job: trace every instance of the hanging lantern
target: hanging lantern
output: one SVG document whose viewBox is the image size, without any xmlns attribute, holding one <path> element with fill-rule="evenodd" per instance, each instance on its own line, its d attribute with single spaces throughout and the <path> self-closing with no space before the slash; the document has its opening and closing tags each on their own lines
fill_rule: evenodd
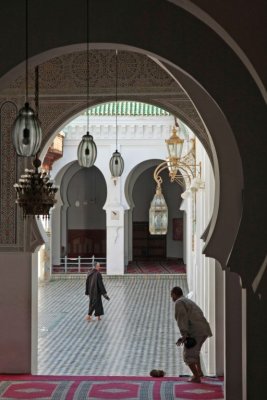
<svg viewBox="0 0 267 400">
<path fill-rule="evenodd" d="M 14 187 L 16 191 L 16 202 L 23 210 L 23 217 L 32 216 L 42 216 L 49 219 L 50 210 L 56 202 L 55 195 L 58 189 L 50 179 L 47 172 L 39 171 L 39 167 L 41 166 L 41 162 L 39 159 L 37 154 L 33 162 L 34 169 L 25 169 L 25 173 L 20 177 L 19 182 L 14 184 Z"/>
<path fill-rule="evenodd" d="M 122 175 L 124 168 L 124 161 L 120 153 L 116 150 L 113 154 L 110 160 L 109 165 L 110 170 L 112 177 L 119 177 Z"/>
<path fill-rule="evenodd" d="M 163 235 L 167 234 L 168 222 L 168 210 L 166 202 L 162 193 L 161 188 L 160 186 L 157 186 L 156 193 L 151 203 L 151 205 L 149 211 L 149 228 L 150 234 L 155 235 Z"/>
<path fill-rule="evenodd" d="M 12 138 L 15 149 L 18 155 L 27 157 L 31 156 L 35 156 L 39 150 L 41 144 L 42 138 L 42 133 L 39 120 L 33 109 L 29 106 L 28 97 L 28 1 L 30 0 L 25 0 L 25 58 L 25 105 L 20 109 L 19 114 L 16 118 L 13 125 L 12 132 Z"/>
<path fill-rule="evenodd" d="M 39 120 L 35 114 L 34 110 L 30 107 L 28 102 L 26 102 L 23 108 L 20 109 L 19 114 L 16 118 L 13 125 L 12 132 L 12 138 L 14 146 L 18 155 L 27 157 L 36 155 L 40 147 L 42 139 L 42 133 Z"/>
<path fill-rule="evenodd" d="M 78 147 L 77 154 L 78 162 L 81 167 L 86 167 L 88 168 L 94 165 L 97 155 L 97 148 L 92 135 L 91 136 L 87 130 L 87 134 L 83 136 L 81 141 Z"/>
<path fill-rule="evenodd" d="M 180 138 L 177 134 L 177 129 L 179 129 L 179 127 L 176 128 L 174 125 L 172 132 L 172 134 L 169 139 L 165 140 L 165 142 L 167 145 L 169 156 L 166 160 L 167 162 L 168 168 L 171 174 L 174 175 L 177 173 L 178 169 L 179 161 L 181 157 L 184 140 Z"/>
<path fill-rule="evenodd" d="M 117 149 L 118 141 L 118 129 L 117 118 L 118 114 L 117 111 L 118 101 L 117 97 L 118 81 L 118 52 L 116 49 L 115 56 L 115 62 L 116 60 L 115 69 L 115 92 L 116 112 L 116 123 L 115 127 L 116 131 L 116 149 L 111 158 L 109 164 L 110 171 L 113 179 L 121 176 L 123 172 L 124 168 L 124 161 L 120 153 Z"/>
<path fill-rule="evenodd" d="M 79 166 L 88 168 L 94 165 L 97 155 L 97 148 L 92 135 L 89 134 L 89 84 L 90 80 L 89 67 L 90 64 L 89 59 L 89 0 L 86 0 L 86 40 L 87 44 L 86 49 L 86 72 L 87 90 L 86 94 L 87 104 L 87 130 L 86 135 L 83 135 L 82 139 L 79 145 L 77 151 L 77 155 Z"/>
</svg>

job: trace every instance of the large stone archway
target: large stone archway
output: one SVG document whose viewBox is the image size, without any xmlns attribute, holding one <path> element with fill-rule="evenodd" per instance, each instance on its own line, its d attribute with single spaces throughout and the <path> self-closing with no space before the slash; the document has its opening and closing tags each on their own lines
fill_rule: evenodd
<svg viewBox="0 0 267 400">
<path fill-rule="evenodd" d="M 161 0 L 156 1 L 126 2 L 118 0 L 115 7 L 102 1 L 94 2 L 90 12 L 91 31 L 91 41 L 107 48 L 107 43 L 113 43 L 110 48 L 119 47 L 118 42 L 125 49 L 133 48 L 156 57 L 167 66 L 181 83 L 190 96 L 201 115 L 213 142 L 213 153 L 216 183 L 217 207 L 210 229 L 206 246 L 206 254 L 212 254 L 221 262 L 241 276 L 243 286 L 247 288 L 247 306 L 244 310 L 247 316 L 247 340 L 248 374 L 255 378 L 249 381 L 248 390 L 249 398 L 260 397 L 261 391 L 260 381 L 263 377 L 261 362 L 265 360 L 261 345 L 264 341 L 265 329 L 257 330 L 257 345 L 254 340 L 255 325 L 262 325 L 266 321 L 264 301 L 266 297 L 266 280 L 261 278 L 266 275 L 266 246 L 265 242 L 267 234 L 265 197 L 266 191 L 265 181 L 258 174 L 266 170 L 266 160 L 265 156 L 267 119 L 266 105 L 257 84 L 242 61 L 223 39 L 215 34 L 209 27 L 186 11 L 169 2 Z M 65 53 L 64 46 L 84 43 L 84 28 L 80 23 L 83 18 L 83 3 L 59 2 L 55 8 L 51 2 L 36 5 L 31 9 L 32 15 L 31 29 L 39 32 L 42 38 L 39 42 L 33 35 L 31 53 L 33 63 Z M 23 61 L 23 47 L 19 38 L 23 30 L 23 3 L 17 2 L 16 15 L 10 13 L 10 4 L 2 15 L 12 17 L 14 30 L 8 29 L 8 17 L 2 24 L 5 56 L 0 68 L 0 84 L 2 89 L 9 80 L 17 74 L 16 66 Z M 12 235 L 12 243 L 3 242 L 3 251 L 22 251 L 23 245 L 16 246 L 16 235 Z M 64 10 L 64 23 L 59 30 L 58 23 L 61 19 L 62 10 Z M 73 25 L 76 20 L 78 29 L 68 29 Z M 221 130 L 217 121 L 225 122 Z M 9 294 L 5 290 L 4 295 L 5 299 L 9 299 Z M 6 168 L 2 169 L 2 183 Z M 14 167 L 14 162 L 9 160 L 9 166 Z M 9 276 L 9 271 L 4 269 L 5 276 Z M 146 27 L 146 34 L 142 33 L 142 27 Z M 29 340 L 29 334 L 25 328 L 25 335 Z M 8 210 L 1 208 L 2 215 Z M 216 109 L 218 118 L 213 117 Z M 49 35 L 45 34 L 49 25 Z M 4 145 L 11 145 L 7 140 Z M 242 179 L 242 170 L 244 178 L 244 186 Z M 20 230 L 23 223 L 19 221 Z M 30 312 L 24 310 L 27 316 Z M 28 256 L 24 263 L 28 262 Z"/>
</svg>

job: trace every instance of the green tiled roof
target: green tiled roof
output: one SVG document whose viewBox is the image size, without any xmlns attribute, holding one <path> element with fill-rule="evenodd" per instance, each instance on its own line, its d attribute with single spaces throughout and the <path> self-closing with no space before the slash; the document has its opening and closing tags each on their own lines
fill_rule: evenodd
<svg viewBox="0 0 267 400">
<path fill-rule="evenodd" d="M 171 114 L 161 108 L 148 104 L 139 102 L 127 101 L 118 101 L 117 103 L 115 102 L 104 103 L 90 108 L 89 111 L 89 115 L 94 116 L 111 116 L 115 115 L 128 116 L 167 116 Z"/>
</svg>

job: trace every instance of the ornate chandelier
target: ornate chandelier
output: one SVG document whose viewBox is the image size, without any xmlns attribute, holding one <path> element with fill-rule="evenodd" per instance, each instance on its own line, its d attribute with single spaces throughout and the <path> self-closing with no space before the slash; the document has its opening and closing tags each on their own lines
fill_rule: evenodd
<svg viewBox="0 0 267 400">
<path fill-rule="evenodd" d="M 33 162 L 34 169 L 25 169 L 25 173 L 20 177 L 19 182 L 14 184 L 14 187 L 16 191 L 16 202 L 23 210 L 23 214 L 24 218 L 31 215 L 39 217 L 41 216 L 49 218 L 50 209 L 53 207 L 56 202 L 55 195 L 58 189 L 50 179 L 47 172 L 39 171 L 38 170 L 41 165 L 41 161 L 39 159 L 37 154 Z"/>
<path fill-rule="evenodd" d="M 165 141 L 168 149 L 168 156 L 165 161 L 158 165 L 154 171 L 154 179 L 156 182 L 156 193 L 151 203 L 151 206 L 149 212 L 149 230 L 151 234 L 158 234 L 162 235 L 167 233 L 168 223 L 168 208 L 162 193 L 161 187 L 162 181 L 160 174 L 163 170 L 168 169 L 170 181 L 178 183 L 185 191 L 180 195 L 184 199 L 188 198 L 191 194 L 191 192 L 194 193 L 199 189 L 204 187 L 204 183 L 201 179 L 201 163 L 196 164 L 195 157 L 195 142 L 193 138 L 191 141 L 191 148 L 186 155 L 182 156 L 182 151 L 184 140 L 180 138 L 177 132 L 180 128 L 177 122 L 173 128 L 171 137 Z M 155 207 L 155 204 L 164 204 L 164 207 Z"/>
<path fill-rule="evenodd" d="M 154 195 L 149 211 L 149 228 L 150 234 L 155 235 L 162 235 L 167 234 L 168 222 L 168 209 L 164 196 L 163 196 L 160 183 L 157 186 L 155 195 Z"/>
</svg>

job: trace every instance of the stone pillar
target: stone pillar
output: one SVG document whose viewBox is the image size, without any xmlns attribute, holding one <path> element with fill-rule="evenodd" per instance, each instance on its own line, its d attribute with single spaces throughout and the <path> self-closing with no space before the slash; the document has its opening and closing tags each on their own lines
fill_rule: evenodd
<svg viewBox="0 0 267 400">
<path fill-rule="evenodd" d="M 31 374 L 37 374 L 38 370 L 37 371 L 38 365 L 38 249 L 32 255 L 32 265 L 31 269 L 32 273 L 31 288 Z"/>
<path fill-rule="evenodd" d="M 124 275 L 124 208 L 118 205 L 114 205 L 106 209 L 107 217 L 107 275 Z"/>
<path fill-rule="evenodd" d="M 51 277 L 52 269 L 51 239 L 51 232 L 46 232 L 47 236 L 47 240 L 40 250 L 40 274 L 39 279 L 42 281 L 49 281 Z"/>
<path fill-rule="evenodd" d="M 55 206 L 52 210 L 51 215 L 51 232 L 50 237 L 54 238 L 53 239 L 51 243 L 51 267 L 54 265 L 60 265 L 61 249 L 61 239 L 62 231 L 61 218 L 62 202 L 59 196 L 58 196 L 56 205 Z"/>
<path fill-rule="evenodd" d="M 215 302 L 216 306 L 215 313 L 215 330 L 214 334 L 216 343 L 215 345 L 216 369 L 216 375 L 220 376 L 224 376 L 224 343 L 225 311 L 224 307 L 225 301 L 225 291 L 224 272 L 218 262 L 214 260 L 215 264 L 214 266 L 215 272 Z"/>
<path fill-rule="evenodd" d="M 121 199 L 121 182 L 119 177 L 114 179 L 110 180 L 108 187 L 108 198 L 105 206 L 107 226 L 106 227 L 106 234 L 107 252 L 106 256 L 107 268 L 107 274 L 112 275 L 120 275 L 124 274 L 125 267 L 124 246 L 124 216 L 125 208 L 122 204 Z"/>
<path fill-rule="evenodd" d="M 128 261 L 132 261 L 133 259 L 133 209 L 129 209 L 131 210 L 128 210 L 128 244 L 129 248 L 128 253 Z"/>
<path fill-rule="evenodd" d="M 247 333 L 246 331 L 247 339 L 246 351 L 247 361 L 247 387 L 247 400 L 262 399 L 266 398 L 266 387 L 267 355 L 267 342 L 266 338 L 267 326 L 267 272 L 265 271 L 261 277 L 261 280 L 256 290 L 255 289 L 256 278 L 252 285 L 252 286 L 255 291 L 247 288 L 246 299 L 246 313 Z"/>
<path fill-rule="evenodd" d="M 242 386 L 243 388 L 242 366 L 243 362 L 242 357 L 242 292 L 240 280 L 240 276 L 227 270 L 225 272 L 225 391 L 227 400 L 244 400 Z M 256 396 L 249 399 L 256 399 L 260 398 Z M 252 379 L 253 381 L 255 372 L 253 372 Z"/>
<path fill-rule="evenodd" d="M 128 264 L 129 258 L 129 210 L 126 210 L 124 214 L 124 262 L 125 268 Z"/>
<path fill-rule="evenodd" d="M 31 374 L 31 361 L 32 317 L 32 252 L 20 252 L 14 253 L 0 252 L 1 277 L 0 284 L 0 319 L 1 323 L 0 336 L 0 373 L 11 374 Z"/>
</svg>

